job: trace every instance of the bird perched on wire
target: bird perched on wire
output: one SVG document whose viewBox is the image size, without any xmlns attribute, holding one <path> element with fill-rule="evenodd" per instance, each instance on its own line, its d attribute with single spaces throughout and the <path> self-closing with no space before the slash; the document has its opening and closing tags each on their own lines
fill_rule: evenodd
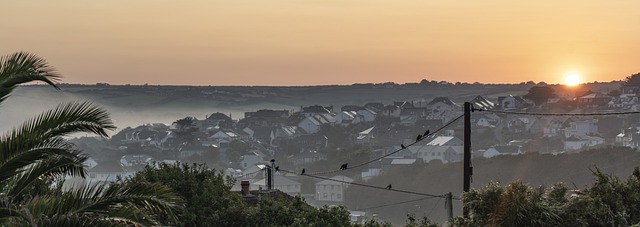
<svg viewBox="0 0 640 227">
<path fill-rule="evenodd" d="M 420 141 L 420 139 L 421 141 L 423 137 L 422 136 L 422 135 L 419 134 L 416 139 L 416 142 Z"/>
<path fill-rule="evenodd" d="M 275 169 L 276 172 L 280 171 L 279 170 L 279 166 L 276 166 Z"/>
<path fill-rule="evenodd" d="M 306 174 L 305 173 L 305 168 L 303 168 L 301 174 L 302 175 Z"/>
<path fill-rule="evenodd" d="M 423 136 L 423 138 L 425 138 L 429 135 L 430 131 L 431 130 L 426 130 L 426 131 Z"/>
<path fill-rule="evenodd" d="M 401 144 L 401 148 L 404 149 L 407 147 L 403 144 Z"/>
<path fill-rule="evenodd" d="M 390 183 L 387 187 L 386 185 L 386 189 L 389 190 L 393 187 L 392 186 Z"/>
<path fill-rule="evenodd" d="M 348 163 L 343 163 L 345 164 L 341 165 L 340 170 L 346 170 L 348 165 Z"/>
</svg>

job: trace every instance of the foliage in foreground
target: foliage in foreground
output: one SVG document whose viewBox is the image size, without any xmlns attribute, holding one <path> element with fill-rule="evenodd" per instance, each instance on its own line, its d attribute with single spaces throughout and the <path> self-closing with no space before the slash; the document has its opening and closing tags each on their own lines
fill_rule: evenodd
<svg viewBox="0 0 640 227">
<path fill-rule="evenodd" d="M 281 192 L 259 197 L 256 206 L 251 206 L 246 203 L 238 192 L 232 192 L 231 188 L 235 182 L 234 178 L 226 177 L 220 172 L 208 169 L 204 164 L 167 164 L 161 163 L 154 166 L 148 166 L 131 179 L 130 182 L 161 183 L 171 188 L 185 200 L 186 204 L 184 209 L 177 211 L 178 221 L 172 223 L 170 220 L 161 217 L 160 219 L 178 226 L 349 226 L 349 212 L 342 207 L 331 207 L 315 208 L 309 205 L 301 197 L 291 197 Z"/>
<path fill-rule="evenodd" d="M 625 182 L 614 176 L 602 173 L 597 167 L 592 171 L 596 181 L 590 188 L 580 191 L 572 191 L 562 184 L 556 184 L 548 188 L 541 187 L 533 188 L 521 182 L 517 181 L 503 187 L 496 183 L 491 183 L 481 188 L 464 194 L 462 202 L 470 208 L 470 214 L 468 218 L 458 217 L 453 220 L 454 226 L 628 226 L 640 223 L 640 170 L 636 167 L 632 175 Z"/>
<path fill-rule="evenodd" d="M 179 198 L 163 185 L 142 183 L 85 186 L 66 192 L 49 188 L 50 183 L 65 176 L 85 177 L 86 173 L 83 163 L 87 158 L 66 138 L 75 133 L 89 133 L 107 137 L 107 131 L 115 128 L 108 114 L 105 110 L 90 103 L 64 103 L 33 118 L 4 134 L 0 134 L 0 226 L 129 226 L 133 225 L 144 226 L 158 225 L 155 219 L 156 213 L 173 218 L 173 209 L 181 204 Z M 35 81 L 40 81 L 57 88 L 56 83 L 60 77 L 44 59 L 28 53 L 20 52 L 0 58 L 0 104 L 8 98 L 18 85 Z"/>
</svg>

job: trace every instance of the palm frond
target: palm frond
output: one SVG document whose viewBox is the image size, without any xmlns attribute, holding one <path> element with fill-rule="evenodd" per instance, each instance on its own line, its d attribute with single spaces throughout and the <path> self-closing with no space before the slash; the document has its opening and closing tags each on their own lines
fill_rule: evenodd
<svg viewBox="0 0 640 227">
<path fill-rule="evenodd" d="M 180 198 L 167 187 L 161 184 L 139 183 L 128 182 L 124 183 L 107 185 L 101 184 L 83 187 L 76 190 L 62 193 L 62 195 L 37 197 L 26 202 L 24 206 L 33 214 L 37 214 L 46 216 L 63 215 L 89 214 L 94 217 L 144 225 L 155 225 L 152 215 L 162 215 L 167 217 L 171 220 L 176 220 L 175 211 L 183 202 Z"/>
<path fill-rule="evenodd" d="M 52 157 L 33 163 L 35 164 L 30 165 L 18 174 L 17 174 L 12 178 L 6 181 L 9 183 L 9 190 L 7 191 L 7 195 L 12 197 L 20 194 L 35 181 L 42 177 L 62 177 L 66 175 L 85 177 L 86 175 L 86 170 L 82 164 L 87 157 L 83 155 L 74 156 L 70 155 L 71 156 L 62 156 Z"/>
<path fill-rule="evenodd" d="M 32 54 L 25 52 L 19 52 L 6 56 L 0 57 L 0 104 L 4 101 L 16 87 L 17 85 L 34 81 L 41 81 L 51 85 L 57 89 L 59 89 L 55 83 L 59 80 L 60 77 L 57 73 L 54 68 L 49 65 L 44 59 Z"/>
<path fill-rule="evenodd" d="M 48 216 L 40 215 L 35 221 L 37 226 L 60 227 L 83 227 L 87 226 L 98 227 L 118 227 L 143 226 L 142 223 L 131 222 L 128 220 L 121 220 L 110 218 L 101 218 L 88 215 L 81 215 L 77 214 L 67 215 L 69 214 L 61 215 L 57 214 L 52 216 Z"/>
<path fill-rule="evenodd" d="M 44 147 L 42 148 L 38 148 L 19 153 L 6 159 L 0 166 L 0 183 L 24 171 L 26 167 L 39 162 L 39 161 L 48 159 L 49 158 L 57 159 L 62 158 L 66 159 L 73 164 L 81 165 L 87 158 L 74 149 L 69 149 L 57 147 Z"/>
<path fill-rule="evenodd" d="M 96 106 L 89 102 L 83 102 L 81 103 L 72 103 L 62 104 L 31 119 L 0 138 L 0 164 L 2 164 L 12 157 L 20 153 L 36 148 L 41 147 L 47 143 L 58 142 L 56 138 L 79 132 L 93 133 L 102 136 L 107 136 L 107 130 L 116 129 L 108 114 L 105 110 Z"/>
</svg>

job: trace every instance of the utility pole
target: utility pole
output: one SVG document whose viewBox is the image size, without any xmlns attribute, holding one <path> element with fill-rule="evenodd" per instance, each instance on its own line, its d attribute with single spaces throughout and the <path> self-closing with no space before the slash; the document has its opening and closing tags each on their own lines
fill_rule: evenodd
<svg viewBox="0 0 640 227">
<path fill-rule="evenodd" d="M 463 192 L 469 192 L 472 172 L 471 161 L 471 117 L 472 105 L 468 102 L 464 102 L 464 139 L 463 174 Z M 469 212 L 469 208 L 463 204 L 463 216 L 468 218 Z"/>
<path fill-rule="evenodd" d="M 453 218 L 453 210 L 452 197 L 452 193 L 450 192 L 446 194 L 446 203 L 445 201 L 447 212 L 447 219 L 449 223 L 450 223 Z"/>
<path fill-rule="evenodd" d="M 275 165 L 275 160 L 272 159 L 269 166 L 267 166 L 267 188 L 268 190 L 272 190 L 273 188 L 274 176 L 273 176 Z"/>
</svg>

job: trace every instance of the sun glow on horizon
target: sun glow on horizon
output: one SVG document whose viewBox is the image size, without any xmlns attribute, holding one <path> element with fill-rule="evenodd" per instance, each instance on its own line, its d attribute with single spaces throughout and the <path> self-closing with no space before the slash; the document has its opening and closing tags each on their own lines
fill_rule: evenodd
<svg viewBox="0 0 640 227">
<path fill-rule="evenodd" d="M 575 86 L 580 84 L 581 83 L 581 79 L 579 74 L 575 72 L 570 72 L 565 75 L 565 85 L 570 86 Z"/>
</svg>

